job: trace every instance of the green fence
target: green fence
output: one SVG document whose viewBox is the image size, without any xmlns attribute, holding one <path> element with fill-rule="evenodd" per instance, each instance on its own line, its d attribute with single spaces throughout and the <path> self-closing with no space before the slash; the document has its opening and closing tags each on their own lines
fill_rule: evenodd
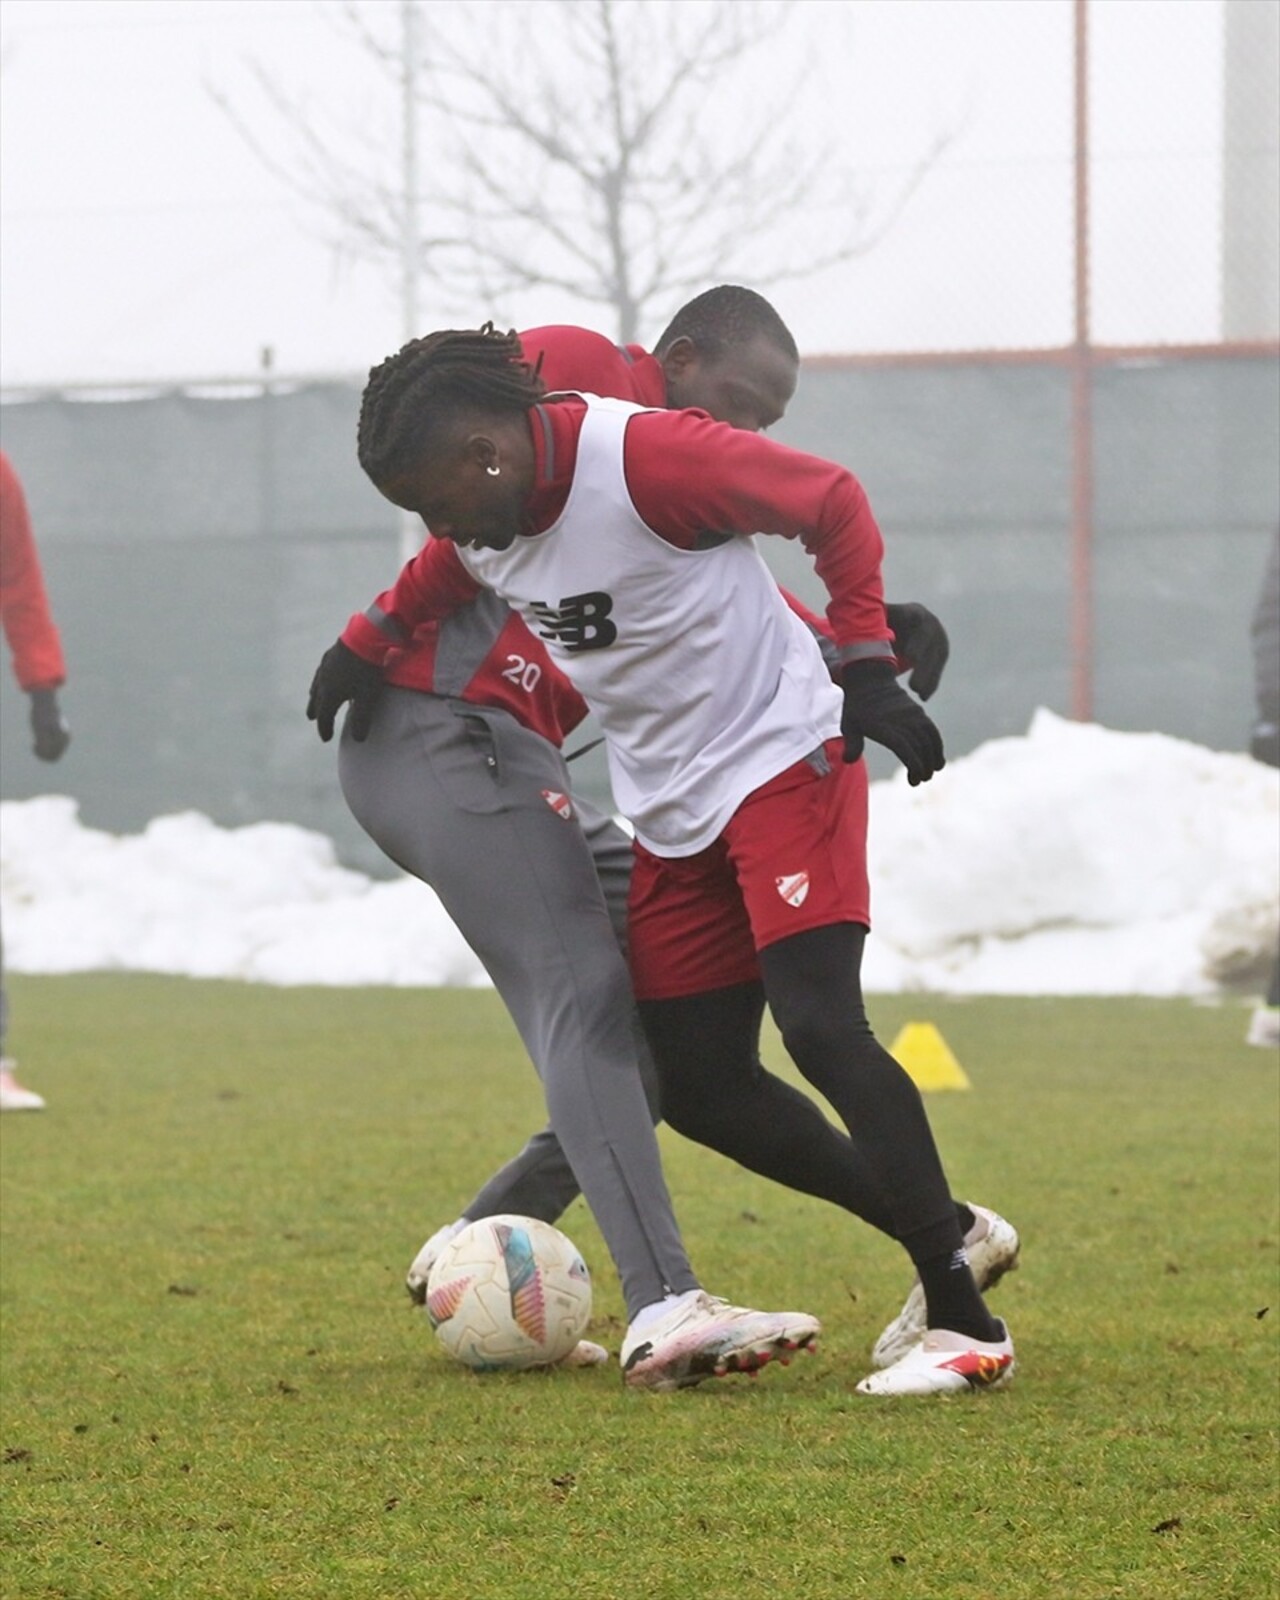
<svg viewBox="0 0 1280 1600">
<path fill-rule="evenodd" d="M 133 832 L 159 813 L 194 808 L 227 825 L 266 819 L 291 821 L 332 834 L 347 861 L 373 869 L 381 860 L 349 819 L 337 787 L 333 750 L 321 747 L 302 715 L 312 667 L 349 615 L 391 579 L 398 565 L 395 513 L 370 489 L 353 458 L 358 386 L 334 381 L 262 391 L 170 392 L 139 398 L 35 397 L 0 408 L 3 442 L 25 483 L 71 678 L 65 696 L 75 742 L 59 768 L 42 767 L 28 754 L 23 704 L 7 672 L 0 693 L 3 794 L 8 799 L 54 790 L 77 797 L 86 824 Z M 945 618 L 953 639 L 952 664 L 934 706 L 953 755 L 1024 728 L 1036 706 L 1070 710 L 1071 454 L 1068 373 L 1060 361 L 950 361 L 928 364 L 819 363 L 807 370 L 779 439 L 847 463 L 863 479 L 886 537 L 890 596 L 925 600 Z M 1280 516 L 1280 367 L 1271 356 L 1204 355 L 1111 363 L 1098 370 L 1094 404 L 1094 717 L 1117 729 L 1156 729 L 1221 749 L 1241 749 L 1253 709 L 1248 627 L 1269 538 Z M 812 602 L 822 593 L 801 549 L 763 540 L 782 580 Z M 583 787 L 600 796 L 604 779 L 598 752 L 578 766 Z M 889 758 L 875 754 L 873 776 L 890 771 Z"/>
</svg>

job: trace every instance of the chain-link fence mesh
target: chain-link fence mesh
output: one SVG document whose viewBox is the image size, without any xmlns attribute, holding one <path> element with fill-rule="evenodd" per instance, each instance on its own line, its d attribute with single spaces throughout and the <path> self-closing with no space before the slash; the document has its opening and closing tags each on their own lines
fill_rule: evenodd
<svg viewBox="0 0 1280 1600">
<path fill-rule="evenodd" d="M 810 350 L 931 350 L 1032 348 L 1070 343 L 1077 335 L 1076 250 L 1081 245 L 1083 331 L 1098 345 L 1173 346 L 1280 337 L 1280 6 L 1269 0 L 1052 0 L 984 6 L 926 1 L 913 5 L 809 7 L 824 56 L 817 81 L 848 123 L 840 146 L 850 164 L 850 183 L 874 219 L 883 218 L 917 161 L 940 141 L 904 208 L 870 253 L 805 288 L 801 343 Z M 813 109 L 807 135 L 821 137 L 821 110 Z M 846 331 L 839 345 L 823 332 L 833 326 Z"/>
<path fill-rule="evenodd" d="M 859 134 L 853 185 L 879 215 L 940 129 L 947 135 L 874 250 L 805 284 L 772 292 L 806 351 L 832 350 L 826 331 L 840 325 L 845 354 L 809 359 L 781 440 L 845 462 L 863 479 L 887 537 L 890 592 L 934 605 L 951 629 L 956 653 L 935 707 L 953 754 L 1024 727 L 1036 705 L 1240 749 L 1252 710 L 1247 628 L 1267 542 L 1280 518 L 1280 385 L 1277 246 L 1280 8 L 1270 0 L 1093 1 L 800 5 L 792 11 L 822 45 L 811 96 L 816 114 L 849 120 Z M 162 810 L 195 807 L 228 824 L 272 816 L 324 828 L 362 865 L 377 859 L 342 807 L 331 760 L 301 716 L 311 669 L 348 614 L 389 581 L 398 563 L 396 518 L 358 473 L 352 446 L 360 380 L 185 391 L 94 402 L 86 394 L 7 395 L 3 441 L 25 481 L 69 662 L 74 751 L 54 775 L 26 756 L 24 713 L 8 675 L 0 686 L 6 797 L 65 784 L 94 825 L 134 829 Z M 779 573 L 808 599 L 822 598 L 797 551 L 772 551 Z M 941 86 L 933 109 L 900 91 L 907 69 Z M 514 321 L 566 320 L 563 304 L 528 302 Z M 604 769 L 593 757 L 578 774 L 599 795 Z"/>
<path fill-rule="evenodd" d="M 53 398 L 5 410 L 5 443 L 24 472 L 72 677 L 66 698 L 77 741 L 55 781 L 80 797 L 87 822 L 132 830 L 163 810 L 196 808 L 227 824 L 274 817 L 322 828 L 367 867 L 377 859 L 344 810 L 328 751 L 301 715 L 312 668 L 348 616 L 388 582 L 397 565 L 395 515 L 358 474 L 350 447 L 359 390 L 353 383 L 233 400 L 174 397 L 98 405 Z M 806 373 L 780 438 L 855 467 L 888 536 L 887 582 L 893 597 L 925 599 L 946 619 L 955 656 L 934 707 L 954 755 L 996 736 L 1023 732 L 1035 707 L 1072 711 L 1071 375 L 1064 361 L 972 361 L 901 366 L 822 362 Z M 1242 747 L 1251 711 L 1247 626 L 1268 537 L 1279 515 L 1280 381 L 1269 357 L 1222 357 L 1110 366 L 1097 376 L 1092 668 L 1096 719 L 1122 729 L 1156 729 L 1226 749 Z M 8 679 L 0 687 L 0 748 L 8 797 L 40 791 L 51 776 L 25 755 L 25 718 Z M 784 582 L 820 605 L 822 592 L 802 552 L 778 540 L 761 541 Z M 603 766 L 592 757 L 577 772 L 588 793 L 603 795 Z M 883 777 L 893 763 L 875 751 L 872 772 Z"/>
</svg>

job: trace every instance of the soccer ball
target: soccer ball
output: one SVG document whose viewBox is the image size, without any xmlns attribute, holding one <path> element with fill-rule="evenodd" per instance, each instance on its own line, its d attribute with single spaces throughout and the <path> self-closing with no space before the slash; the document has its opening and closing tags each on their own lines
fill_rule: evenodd
<svg viewBox="0 0 1280 1600">
<path fill-rule="evenodd" d="M 515 1215 L 499 1215 L 470 1223 L 444 1247 L 429 1273 L 426 1306 L 429 1319 L 446 1351 L 474 1370 L 522 1369 L 556 1363 L 576 1346 L 590 1318 L 592 1299 L 590 1274 L 578 1250 L 563 1233 L 543 1221 Z"/>
</svg>

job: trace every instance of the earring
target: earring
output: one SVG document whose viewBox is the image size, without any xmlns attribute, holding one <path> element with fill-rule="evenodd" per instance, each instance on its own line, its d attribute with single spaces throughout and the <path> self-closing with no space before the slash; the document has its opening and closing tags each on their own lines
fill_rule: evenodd
<svg viewBox="0 0 1280 1600">
<path fill-rule="evenodd" d="M 500 467 L 496 465 L 491 464 L 486 467 L 486 474 L 497 477 L 496 476 L 500 475 Z"/>
</svg>

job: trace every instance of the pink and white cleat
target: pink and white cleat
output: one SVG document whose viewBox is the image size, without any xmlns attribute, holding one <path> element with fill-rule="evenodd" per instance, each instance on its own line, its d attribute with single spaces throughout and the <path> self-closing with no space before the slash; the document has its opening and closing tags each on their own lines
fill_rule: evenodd
<svg viewBox="0 0 1280 1600">
<path fill-rule="evenodd" d="M 969 1203 L 975 1219 L 964 1240 L 971 1272 L 979 1292 L 984 1293 L 993 1288 L 1005 1274 L 1016 1269 L 1019 1261 L 1020 1241 L 1016 1229 L 994 1211 Z M 915 1347 L 925 1335 L 927 1328 L 925 1299 L 922 1287 L 917 1277 L 898 1316 L 885 1327 L 876 1342 L 871 1356 L 872 1366 L 887 1369 Z"/>
<path fill-rule="evenodd" d="M 995 1389 L 1010 1382 L 1016 1367 L 1014 1347 L 1006 1325 L 1001 1324 L 1005 1336 L 997 1342 L 980 1341 L 948 1330 L 928 1330 L 920 1342 L 890 1366 L 863 1379 L 856 1386 L 858 1393 L 896 1397 Z"/>
<path fill-rule="evenodd" d="M 668 1313 L 628 1333 L 620 1353 L 624 1382 L 630 1387 L 665 1392 L 693 1386 L 709 1378 L 757 1371 L 775 1359 L 785 1366 L 798 1349 L 813 1349 L 822 1328 L 816 1318 L 800 1312 L 770 1313 L 735 1306 L 698 1290 L 682 1296 Z"/>
</svg>

